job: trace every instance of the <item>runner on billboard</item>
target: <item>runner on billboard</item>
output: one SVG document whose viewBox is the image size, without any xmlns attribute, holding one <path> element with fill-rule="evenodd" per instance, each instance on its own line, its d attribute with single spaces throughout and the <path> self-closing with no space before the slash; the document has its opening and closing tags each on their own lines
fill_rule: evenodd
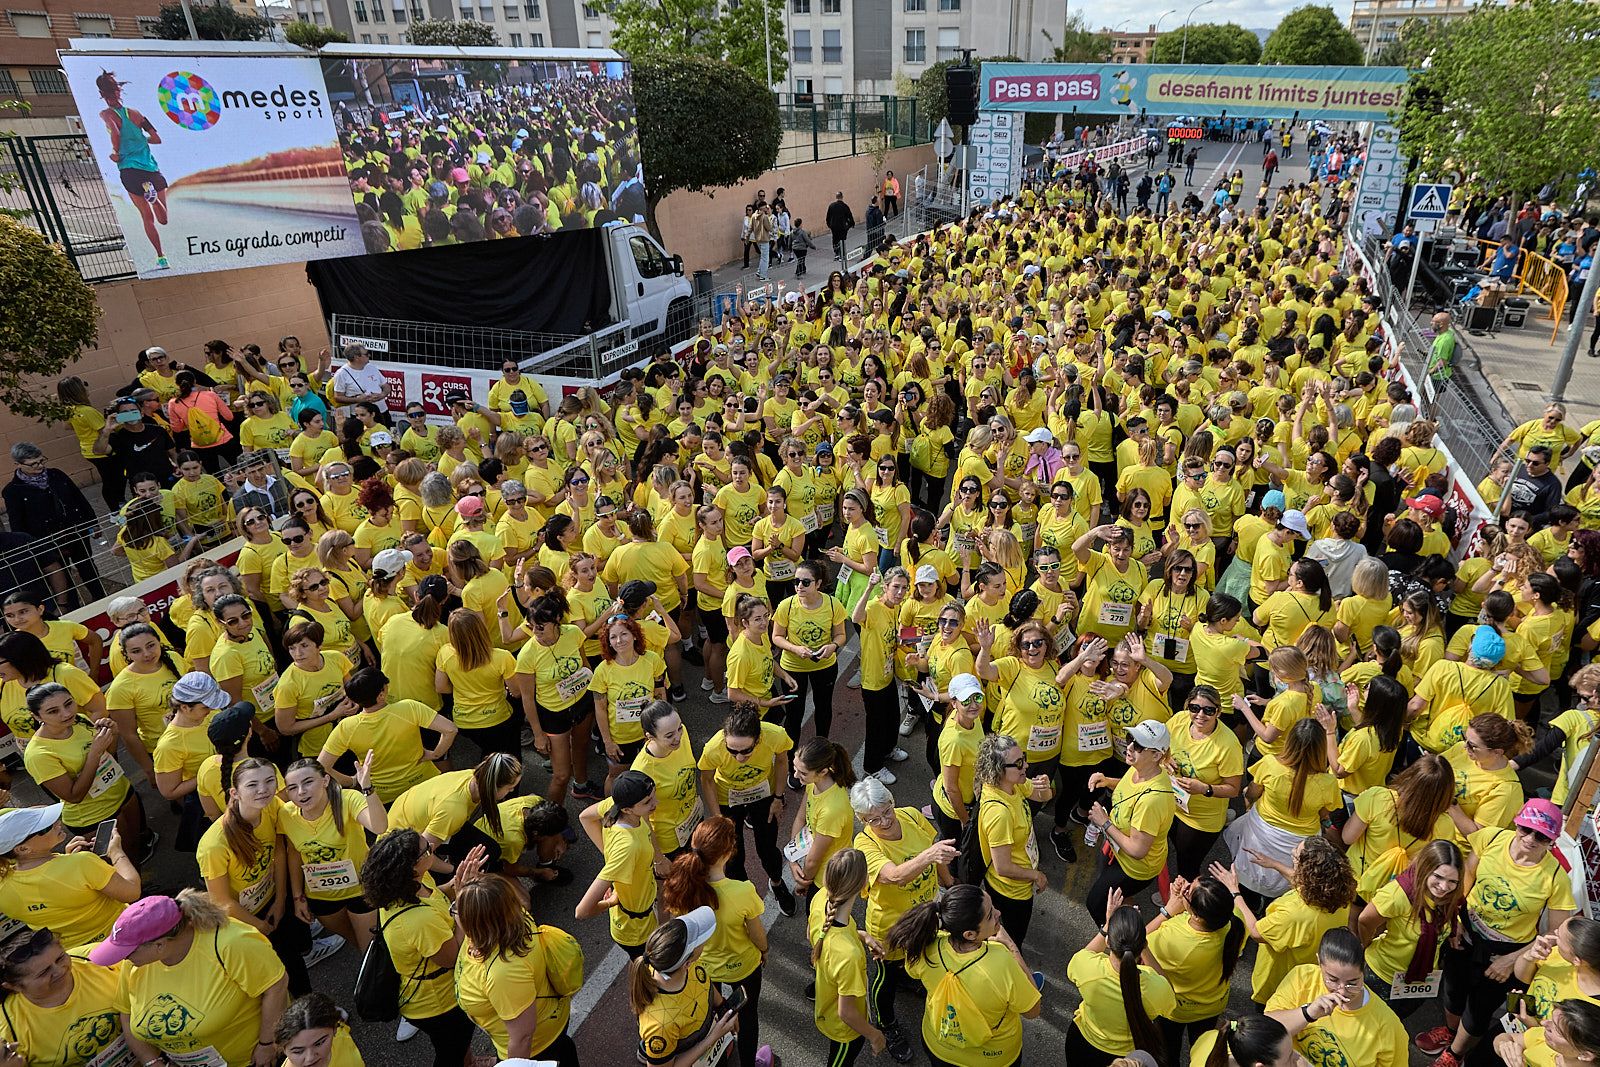
<svg viewBox="0 0 1600 1067">
<path fill-rule="evenodd" d="M 146 235 L 157 254 L 157 269 L 168 269 L 170 265 L 164 253 L 157 227 L 168 223 L 167 192 L 168 184 L 150 150 L 151 144 L 161 144 L 160 134 L 143 114 L 124 105 L 122 101 L 122 88 L 127 82 L 118 80 L 111 71 L 103 71 L 96 81 L 96 87 L 108 106 L 99 114 L 110 134 L 113 150 L 110 158 L 117 163 L 122 181 L 141 217 Z"/>
</svg>

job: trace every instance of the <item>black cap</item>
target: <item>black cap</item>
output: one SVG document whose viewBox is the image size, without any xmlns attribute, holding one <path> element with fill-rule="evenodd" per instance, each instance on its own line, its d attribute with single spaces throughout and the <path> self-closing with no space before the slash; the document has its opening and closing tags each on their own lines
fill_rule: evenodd
<svg viewBox="0 0 1600 1067">
<path fill-rule="evenodd" d="M 636 580 L 625 582 L 618 592 L 618 598 L 622 603 L 624 608 L 631 614 L 643 606 L 657 591 L 657 584 L 650 580 Z"/>
<path fill-rule="evenodd" d="M 255 708 L 250 702 L 240 701 L 215 714 L 207 727 L 207 736 L 216 749 L 233 748 L 243 744 L 248 737 L 255 717 Z"/>
<path fill-rule="evenodd" d="M 614 780 L 610 794 L 616 810 L 620 811 L 627 808 L 632 807 L 646 799 L 655 790 L 654 782 L 648 775 L 641 771 L 631 769 L 622 773 Z"/>
</svg>

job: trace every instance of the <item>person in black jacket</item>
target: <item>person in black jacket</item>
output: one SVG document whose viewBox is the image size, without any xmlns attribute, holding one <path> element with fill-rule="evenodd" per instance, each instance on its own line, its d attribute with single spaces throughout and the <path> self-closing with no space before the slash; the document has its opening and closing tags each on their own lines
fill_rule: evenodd
<svg viewBox="0 0 1600 1067">
<path fill-rule="evenodd" d="M 827 211 L 825 221 L 833 239 L 835 257 L 842 262 L 846 259 L 846 242 L 850 230 L 857 224 L 850 207 L 845 203 L 843 191 L 839 191 Z"/>
<path fill-rule="evenodd" d="M 19 442 L 9 452 L 16 467 L 12 480 L 0 491 L 14 532 L 33 536 L 35 556 L 57 594 L 71 602 L 56 605 L 65 611 L 104 596 L 104 590 L 93 560 L 92 537 L 95 514 L 82 492 L 65 472 L 47 465 L 44 453 L 33 443 Z M 71 581 L 70 571 L 77 570 L 76 586 Z"/>
</svg>

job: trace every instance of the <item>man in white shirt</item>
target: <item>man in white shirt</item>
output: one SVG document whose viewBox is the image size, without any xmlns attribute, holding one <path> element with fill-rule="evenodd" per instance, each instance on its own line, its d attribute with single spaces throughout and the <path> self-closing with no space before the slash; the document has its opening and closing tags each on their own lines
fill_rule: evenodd
<svg viewBox="0 0 1600 1067">
<path fill-rule="evenodd" d="M 334 402 L 341 407 L 340 415 L 350 415 L 349 405 L 364 401 L 386 408 L 388 394 L 386 380 L 381 370 L 371 364 L 365 346 L 360 342 L 353 341 L 345 344 L 341 352 L 346 362 L 333 374 Z"/>
</svg>

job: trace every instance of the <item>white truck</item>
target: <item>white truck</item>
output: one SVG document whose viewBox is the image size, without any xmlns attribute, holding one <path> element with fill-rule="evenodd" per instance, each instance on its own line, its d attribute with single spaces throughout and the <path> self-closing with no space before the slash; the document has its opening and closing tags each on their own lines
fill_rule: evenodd
<svg viewBox="0 0 1600 1067">
<path fill-rule="evenodd" d="M 564 395 L 590 386 L 601 390 L 615 382 L 621 371 L 667 351 L 673 344 L 690 336 L 695 326 L 694 296 L 680 256 L 669 254 L 643 226 L 619 221 L 602 229 L 611 325 L 583 335 L 564 335 L 331 314 L 329 326 L 336 353 L 348 342 L 361 341 L 390 383 L 390 410 L 402 411 L 407 398 L 420 398 L 431 418 L 448 419 L 445 394 L 465 389 L 482 404 L 507 359 L 513 359 L 547 390 L 553 407 Z"/>
</svg>

